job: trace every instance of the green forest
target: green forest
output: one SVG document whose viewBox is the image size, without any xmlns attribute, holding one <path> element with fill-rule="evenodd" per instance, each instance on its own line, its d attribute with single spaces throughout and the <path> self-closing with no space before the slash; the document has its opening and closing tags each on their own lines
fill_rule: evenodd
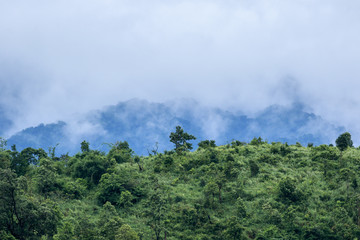
<svg viewBox="0 0 360 240">
<path fill-rule="evenodd" d="M 349 133 L 340 134 L 335 144 L 315 146 L 310 143 L 303 147 L 299 142 L 293 145 L 277 142 L 270 143 L 258 137 L 247 143 L 235 140 L 228 144 L 217 147 L 214 140 L 202 140 L 194 151 L 191 142 L 195 137 L 178 126 L 169 136 L 169 141 L 174 144 L 174 149 L 159 153 L 156 148 L 149 150 L 148 156 L 137 156 L 125 140 L 110 144 L 108 153 L 91 149 L 91 143 L 84 141 L 80 143 L 81 151 L 73 156 L 66 154 L 57 157 L 55 146 L 46 150 L 29 148 L 18 151 L 15 146 L 6 146 L 6 140 L 0 138 L 0 239 L 5 240 L 15 239 L 94 240 L 132 240 L 149 239 L 166 240 L 183 239 L 187 240 L 266 239 L 350 239 L 360 239 L 360 149 L 354 147 Z"/>
</svg>

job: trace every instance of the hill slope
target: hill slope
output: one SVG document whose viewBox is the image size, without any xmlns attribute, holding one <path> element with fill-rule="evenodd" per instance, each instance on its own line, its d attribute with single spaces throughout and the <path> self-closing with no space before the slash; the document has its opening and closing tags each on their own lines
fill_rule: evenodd
<svg viewBox="0 0 360 240">
<path fill-rule="evenodd" d="M 0 220 L 0 238 L 12 240 L 11 235 L 19 239 L 87 239 L 106 240 L 129 239 L 211 239 L 216 240 L 239 239 L 315 239 L 353 240 L 360 237 L 359 183 L 360 149 L 349 148 L 342 152 L 335 147 L 324 145 L 316 147 L 305 147 L 278 143 L 270 144 L 260 141 L 252 141 L 249 145 L 234 141 L 232 145 L 201 148 L 193 152 L 168 152 L 145 157 L 133 157 L 128 147 L 124 144 L 116 145 L 106 154 L 83 147 L 83 152 L 72 156 L 55 157 L 46 155 L 42 150 L 28 149 L 21 152 L 0 150 L 1 163 L 0 168 L 0 206 L 2 214 Z"/>
</svg>

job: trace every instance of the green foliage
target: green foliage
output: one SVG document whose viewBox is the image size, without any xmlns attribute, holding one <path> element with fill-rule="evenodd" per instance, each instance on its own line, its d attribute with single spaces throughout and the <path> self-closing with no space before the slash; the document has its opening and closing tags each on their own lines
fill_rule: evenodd
<svg viewBox="0 0 360 240">
<path fill-rule="evenodd" d="M 48 157 L 46 153 L 43 149 L 39 148 L 41 149 L 26 148 L 19 153 L 16 150 L 15 144 L 12 148 L 11 157 L 11 163 L 10 167 L 15 171 L 17 175 L 24 175 L 26 174 L 28 170 L 30 165 L 36 165 L 38 164 L 40 159 Z"/>
<path fill-rule="evenodd" d="M 324 159 L 328 160 L 332 160 L 336 161 L 339 160 L 340 156 L 340 152 L 335 148 L 330 147 L 326 145 L 320 145 L 320 146 L 313 148 L 311 153 L 313 162 L 314 161 L 321 161 Z"/>
<path fill-rule="evenodd" d="M 0 239 L 5 240 L 16 240 L 16 238 L 10 233 L 3 230 L 1 230 L 0 233 Z"/>
<path fill-rule="evenodd" d="M 137 179 L 137 172 L 134 171 L 134 168 L 130 173 L 130 169 L 122 167 L 118 169 L 113 173 L 107 173 L 102 176 L 100 182 L 98 189 L 97 196 L 99 203 L 103 204 L 107 202 L 119 206 L 126 207 L 130 207 L 132 202 L 133 201 L 142 196 L 142 192 L 140 188 L 141 183 L 139 183 L 139 179 Z"/>
<path fill-rule="evenodd" d="M 55 235 L 54 236 L 54 240 L 65 240 L 74 239 L 74 227 L 72 223 L 67 221 L 66 221 L 64 222 L 63 222 L 62 226 L 58 228 L 57 234 Z"/>
<path fill-rule="evenodd" d="M 242 142 L 237 140 L 235 140 L 231 142 L 231 146 L 234 147 L 241 146 L 245 146 L 246 144 L 246 142 Z"/>
<path fill-rule="evenodd" d="M 120 197 L 119 201 L 119 205 L 125 208 L 128 208 L 132 206 L 133 204 L 132 202 L 134 198 L 131 193 L 127 189 L 126 191 L 122 191 Z"/>
<path fill-rule="evenodd" d="M 256 176 L 259 172 L 259 167 L 256 163 L 255 161 L 251 160 L 249 160 L 249 163 L 251 175 L 252 177 Z"/>
<path fill-rule="evenodd" d="M 48 194 L 62 188 L 61 187 L 59 183 L 58 184 L 59 178 L 55 169 L 54 164 L 51 160 L 46 158 L 43 158 L 40 160 L 40 164 L 38 168 L 36 168 L 35 172 L 35 176 L 36 186 L 38 191 L 45 196 L 48 196 Z"/>
<path fill-rule="evenodd" d="M 122 225 L 118 231 L 118 233 L 115 238 L 115 240 L 139 240 L 139 236 L 137 234 L 129 225 L 125 224 L 123 225 Z"/>
<path fill-rule="evenodd" d="M 347 132 L 346 132 L 342 134 L 336 139 L 336 146 L 341 150 L 339 151 L 344 151 L 346 148 L 354 146 L 353 145 L 353 141 L 351 139 L 351 134 Z"/>
<path fill-rule="evenodd" d="M 232 217 L 226 221 L 225 226 L 225 230 L 223 231 L 223 235 L 224 239 L 235 240 L 245 239 L 242 235 L 244 229 L 240 223 L 240 221 L 239 219 L 235 217 Z"/>
<path fill-rule="evenodd" d="M 257 146 L 263 144 L 261 143 L 265 143 L 263 142 L 261 137 L 255 138 L 257 137 L 254 137 L 249 144 L 252 145 L 253 145 Z"/>
<path fill-rule="evenodd" d="M 234 210 L 236 210 L 236 214 L 238 218 L 245 218 L 247 215 L 246 208 L 243 200 L 239 197 L 236 201 L 235 205 L 236 209 Z"/>
<path fill-rule="evenodd" d="M 274 239 L 286 239 L 288 238 L 284 238 L 284 236 L 279 228 L 275 225 L 269 225 L 259 233 L 257 238 L 255 238 L 259 240 Z M 307 237 L 306 239 L 308 239 Z"/>
<path fill-rule="evenodd" d="M 81 142 L 81 150 L 83 153 L 90 152 L 90 143 L 84 140 L 85 141 Z"/>
<path fill-rule="evenodd" d="M 6 230 L 9 233 L 16 238 L 21 239 L 31 239 L 38 238 L 43 235 L 47 235 L 51 236 L 55 234 L 57 225 L 60 220 L 60 213 L 55 203 L 49 200 L 44 201 L 38 198 L 28 191 L 27 180 L 23 177 L 17 178 L 16 174 L 9 169 L 0 169 L 0 212 L 2 213 L 0 217 L 0 229 Z"/>
<path fill-rule="evenodd" d="M 11 156 L 9 152 L 10 151 L 0 151 L 0 169 L 2 169 L 9 168 L 11 163 Z"/>
<path fill-rule="evenodd" d="M 79 215 L 76 220 L 74 230 L 74 238 L 76 239 L 87 240 L 98 239 L 98 235 L 99 237 L 97 226 L 95 221 L 88 216 L 81 214 L 83 215 Z"/>
<path fill-rule="evenodd" d="M 119 141 L 121 142 L 116 142 L 112 147 L 108 155 L 108 159 L 112 159 L 113 158 L 115 159 L 117 163 L 121 163 L 128 162 L 131 160 L 133 153 L 133 152 L 129 145 L 126 141 L 123 142 Z"/>
<path fill-rule="evenodd" d="M 82 155 L 78 155 L 73 158 L 70 163 L 71 171 L 73 177 L 78 178 L 82 178 L 87 181 L 89 185 L 94 184 L 98 184 L 102 175 L 106 172 L 107 169 L 110 165 L 110 163 L 105 156 L 95 151 L 92 151 Z"/>
<path fill-rule="evenodd" d="M 209 208 L 213 208 L 216 207 L 215 202 L 215 197 L 217 194 L 217 190 L 218 188 L 216 183 L 212 181 L 206 184 L 204 188 L 204 194 L 206 202 L 206 204 Z"/>
<path fill-rule="evenodd" d="M 215 140 L 205 140 L 198 143 L 199 148 L 205 149 L 208 148 L 212 148 L 216 147 Z"/>
<path fill-rule="evenodd" d="M 165 188 L 159 184 L 157 179 L 154 179 L 153 186 L 154 184 L 154 189 L 150 194 L 148 200 L 146 204 L 147 208 L 145 215 L 148 219 L 146 223 L 153 231 L 157 240 L 161 239 L 160 236 L 163 232 L 165 235 L 167 231 L 166 224 L 168 216 L 168 201 L 166 195 Z"/>
<path fill-rule="evenodd" d="M 194 136 L 189 134 L 185 132 L 184 131 L 180 126 L 176 126 L 176 131 L 171 133 L 169 137 L 171 142 L 175 144 L 175 151 L 179 154 L 185 151 L 188 151 L 192 149 L 192 144 L 190 143 L 188 143 L 188 141 L 197 139 Z"/>
<path fill-rule="evenodd" d="M 289 178 L 285 178 L 279 182 L 279 197 L 282 201 L 286 203 L 290 202 L 291 203 L 295 203 L 299 201 L 303 198 L 303 196 L 302 192 L 297 189 L 296 186 L 295 182 L 291 179 Z"/>
<path fill-rule="evenodd" d="M 210 239 L 214 240 L 233 239 L 360 239 L 360 197 L 358 184 L 360 177 L 360 148 L 350 148 L 342 149 L 326 145 L 303 147 L 299 144 L 293 145 L 263 142 L 261 138 L 255 138 L 250 145 L 239 141 L 223 146 L 210 146 L 212 142 L 203 142 L 197 151 L 167 151 L 146 157 L 134 156 L 127 142 L 119 142 L 113 145 L 108 154 L 88 149 L 73 156 L 66 155 L 58 157 L 51 153 L 49 158 L 42 150 L 29 148 L 20 152 L 14 147 L 10 150 L 0 149 L 0 239 L 72 239 L 77 240 L 154 239 Z"/>
<path fill-rule="evenodd" d="M 134 162 L 138 165 L 139 169 L 139 171 L 143 171 L 144 170 L 142 165 L 141 158 L 139 156 L 135 156 L 134 158 Z"/>
<path fill-rule="evenodd" d="M 62 184 L 61 182 L 62 190 L 62 191 L 65 197 L 71 199 L 81 199 L 86 193 L 87 184 L 85 180 L 80 178 L 76 179 L 77 180 L 66 178 L 61 180 L 64 182 Z"/>
<path fill-rule="evenodd" d="M 115 173 L 111 174 L 107 173 L 102 176 L 99 186 L 98 198 L 99 202 L 103 204 L 106 202 L 110 202 L 112 204 L 119 204 L 120 202 L 120 198 L 122 191 L 126 191 L 126 187 L 128 180 L 126 179 L 122 176 Z"/>
<path fill-rule="evenodd" d="M 106 202 L 101 210 L 99 220 L 97 224 L 98 228 L 98 235 L 106 239 L 112 240 L 117 239 L 116 235 L 117 231 L 116 230 L 120 228 L 122 226 L 123 222 L 123 221 L 120 217 L 115 208 L 111 203 L 107 202 Z"/>
<path fill-rule="evenodd" d="M 51 147 L 47 148 L 49 149 L 48 153 L 49 151 L 48 155 L 52 160 L 56 160 L 59 158 L 55 157 L 55 155 L 56 147 L 60 144 L 56 144 L 56 146 L 55 147 Z"/>
</svg>

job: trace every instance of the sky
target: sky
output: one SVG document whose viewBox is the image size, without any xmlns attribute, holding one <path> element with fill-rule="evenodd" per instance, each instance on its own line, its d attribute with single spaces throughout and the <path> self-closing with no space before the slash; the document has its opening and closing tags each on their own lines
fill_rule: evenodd
<svg viewBox="0 0 360 240">
<path fill-rule="evenodd" d="M 336 0 L 235 0 L 89 0 L 35 0 L 31 1 L 19 0 L 14 1 L 0 0 L 0 106 L 7 118 L 15 122 L 8 135 L 29 126 L 73 118 L 78 114 L 134 98 L 158 102 L 169 101 L 173 99 L 192 98 L 205 105 L 242 111 L 251 115 L 273 104 L 288 105 L 295 101 L 303 102 L 309 110 L 332 122 L 342 125 L 360 139 L 358 122 L 360 122 L 360 46 L 360 2 L 356 0 L 340 1 Z"/>
</svg>

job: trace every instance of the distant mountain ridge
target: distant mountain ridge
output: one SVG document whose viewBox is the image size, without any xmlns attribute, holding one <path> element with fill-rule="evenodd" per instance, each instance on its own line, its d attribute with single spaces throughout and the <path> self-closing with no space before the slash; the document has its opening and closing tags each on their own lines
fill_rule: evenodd
<svg viewBox="0 0 360 240">
<path fill-rule="evenodd" d="M 31 127 L 17 133 L 8 139 L 8 146 L 15 144 L 20 150 L 26 147 L 42 148 L 46 150 L 50 147 L 56 147 L 57 154 L 68 152 L 72 154 L 80 151 L 80 142 L 84 140 L 89 141 L 92 149 L 107 151 L 108 147 L 106 143 L 114 143 L 118 141 L 127 141 L 135 152 L 140 155 L 145 155 L 151 150 L 158 147 L 158 151 L 169 150 L 173 148 L 169 140 L 169 133 L 175 130 L 175 126 L 179 125 L 183 127 L 185 131 L 197 137 L 194 148 L 199 141 L 208 139 L 215 140 L 217 145 L 229 143 L 233 140 L 248 141 L 255 137 L 261 136 L 264 140 L 285 142 L 292 144 L 299 142 L 303 144 L 312 143 L 316 145 L 332 143 L 338 135 L 344 131 L 343 127 L 333 125 L 315 114 L 306 112 L 302 103 L 295 103 L 288 107 L 276 105 L 270 106 L 253 117 L 249 117 L 241 113 L 236 113 L 216 108 L 205 107 L 192 100 L 177 101 L 162 103 L 154 103 L 143 100 L 134 99 L 125 102 L 121 102 L 116 105 L 106 107 L 100 110 L 90 112 L 76 120 L 66 122 L 62 121 L 55 123 Z"/>
</svg>

